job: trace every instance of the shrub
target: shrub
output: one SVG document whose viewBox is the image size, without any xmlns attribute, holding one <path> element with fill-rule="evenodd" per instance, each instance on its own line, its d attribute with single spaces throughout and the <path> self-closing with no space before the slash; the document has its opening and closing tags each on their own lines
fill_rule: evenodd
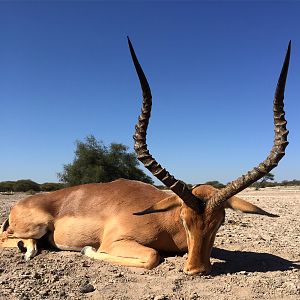
<svg viewBox="0 0 300 300">
<path fill-rule="evenodd" d="M 9 192 L 15 190 L 13 189 L 15 182 L 13 181 L 2 181 L 4 182 L 0 182 L 0 192 Z"/>
<path fill-rule="evenodd" d="M 25 180 L 20 180 L 16 181 L 13 187 L 13 191 L 16 192 L 26 192 L 31 190 L 36 192 L 39 191 L 40 191 L 40 185 L 37 183 L 29 179 Z"/>
<path fill-rule="evenodd" d="M 40 185 L 40 190 L 42 191 L 46 191 L 48 192 L 58 190 L 63 188 L 66 186 L 62 183 L 56 183 L 46 182 L 48 183 L 44 183 Z"/>
</svg>

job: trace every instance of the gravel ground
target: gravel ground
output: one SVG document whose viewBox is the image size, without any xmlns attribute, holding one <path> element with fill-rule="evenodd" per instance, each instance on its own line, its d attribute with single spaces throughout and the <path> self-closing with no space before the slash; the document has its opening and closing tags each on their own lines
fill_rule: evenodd
<svg viewBox="0 0 300 300">
<path fill-rule="evenodd" d="M 184 274 L 182 270 L 187 256 L 181 256 L 165 257 L 162 263 L 156 268 L 149 271 L 140 269 L 121 267 L 98 261 L 94 261 L 75 252 L 49 250 L 45 249 L 41 250 L 40 254 L 28 262 L 24 261 L 16 249 L 0 249 L 0 299 L 146 299 L 162 300 L 173 299 L 240 299 L 268 299 L 293 300 L 300 299 L 300 225 L 299 221 L 300 203 L 300 188 L 267 188 L 257 191 L 250 189 L 243 191 L 239 196 L 273 213 L 279 214 L 281 218 L 271 218 L 234 212 L 228 210 L 225 223 L 218 232 L 212 255 L 213 271 L 210 276 L 197 276 L 191 277 Z M 16 194 L 12 196 L 0 195 L 0 222 L 3 221 L 13 203 L 27 195 Z"/>
</svg>

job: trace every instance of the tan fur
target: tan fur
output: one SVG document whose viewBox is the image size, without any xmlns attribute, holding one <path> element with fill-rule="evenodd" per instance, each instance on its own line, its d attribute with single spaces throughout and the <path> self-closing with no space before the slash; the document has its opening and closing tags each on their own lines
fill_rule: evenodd
<svg viewBox="0 0 300 300">
<path fill-rule="evenodd" d="M 18 243 L 23 240 L 21 240 L 17 238 L 9 237 L 7 232 L 5 231 L 0 234 L 0 247 L 4 248 L 13 248 L 18 247 Z"/>
<path fill-rule="evenodd" d="M 225 202 L 224 206 L 226 207 L 224 208 L 230 208 L 234 210 L 238 210 L 244 213 L 248 213 L 264 215 L 271 217 L 279 217 L 278 215 L 272 214 L 268 212 L 267 212 L 260 208 L 250 203 L 235 196 L 233 196 Z"/>
<path fill-rule="evenodd" d="M 81 185 L 49 193 L 34 195 L 20 201 L 12 208 L 9 217 L 9 226 L 2 236 L 2 247 L 7 247 L 10 243 L 15 245 L 18 239 L 28 240 L 26 257 L 31 259 L 36 253 L 36 240 L 46 234 L 51 243 L 56 247 L 63 250 L 81 250 L 90 257 L 128 266 L 142 267 L 150 269 L 156 266 L 159 262 L 159 252 L 185 252 L 189 250 L 188 260 L 185 269 L 186 274 L 207 273 L 211 270 L 210 255 L 216 233 L 224 219 L 225 213 L 224 206 L 214 211 L 205 210 L 204 214 L 200 215 L 185 205 L 178 196 L 174 196 L 142 182 L 120 179 L 109 183 Z M 254 205 L 235 197 L 230 199 L 225 206 L 249 212 Z M 193 193 L 207 201 L 217 191 L 214 187 L 202 185 L 193 189 Z M 258 209 L 250 211 L 257 213 Z"/>
</svg>

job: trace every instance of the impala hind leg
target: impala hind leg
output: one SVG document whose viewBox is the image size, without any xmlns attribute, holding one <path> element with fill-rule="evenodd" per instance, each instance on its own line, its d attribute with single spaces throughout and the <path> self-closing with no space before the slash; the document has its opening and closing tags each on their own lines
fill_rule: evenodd
<svg viewBox="0 0 300 300">
<path fill-rule="evenodd" d="M 122 241 L 113 242 L 110 246 L 105 249 L 101 247 L 96 252 L 94 248 L 88 246 L 83 248 L 81 252 L 87 256 L 91 258 L 97 259 L 113 263 L 130 267 L 137 267 L 142 268 L 151 269 L 157 266 L 160 261 L 160 257 L 157 251 L 151 248 L 144 246 L 140 244 L 135 241 L 129 240 L 120 240 Z"/>
</svg>

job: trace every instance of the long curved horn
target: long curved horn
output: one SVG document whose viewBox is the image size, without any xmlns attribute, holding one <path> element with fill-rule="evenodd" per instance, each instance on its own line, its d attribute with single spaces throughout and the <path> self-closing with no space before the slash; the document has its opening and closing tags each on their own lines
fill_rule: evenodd
<svg viewBox="0 0 300 300">
<path fill-rule="evenodd" d="M 184 201 L 186 205 L 198 212 L 203 213 L 205 202 L 193 195 L 185 183 L 176 179 L 158 163 L 150 154 L 146 142 L 146 138 L 148 125 L 151 113 L 152 101 L 152 97 L 150 87 L 143 71 L 136 56 L 135 52 L 128 36 L 128 43 L 133 62 L 141 85 L 143 96 L 143 101 L 142 110 L 135 128 L 135 133 L 134 137 L 135 143 L 134 147 L 138 158 L 151 173 L 168 187 Z"/>
<path fill-rule="evenodd" d="M 285 120 L 284 103 L 284 93 L 290 58 L 291 44 L 290 40 L 287 50 L 285 58 L 278 81 L 275 93 L 273 110 L 274 112 L 274 129 L 275 133 L 274 144 L 268 157 L 260 164 L 245 175 L 243 175 L 230 183 L 216 193 L 209 201 L 209 208 L 214 209 L 231 197 L 244 189 L 265 175 L 278 165 L 278 163 L 285 154 L 285 149 L 288 144 L 287 138 L 288 132 L 286 128 L 287 121 Z"/>
</svg>

